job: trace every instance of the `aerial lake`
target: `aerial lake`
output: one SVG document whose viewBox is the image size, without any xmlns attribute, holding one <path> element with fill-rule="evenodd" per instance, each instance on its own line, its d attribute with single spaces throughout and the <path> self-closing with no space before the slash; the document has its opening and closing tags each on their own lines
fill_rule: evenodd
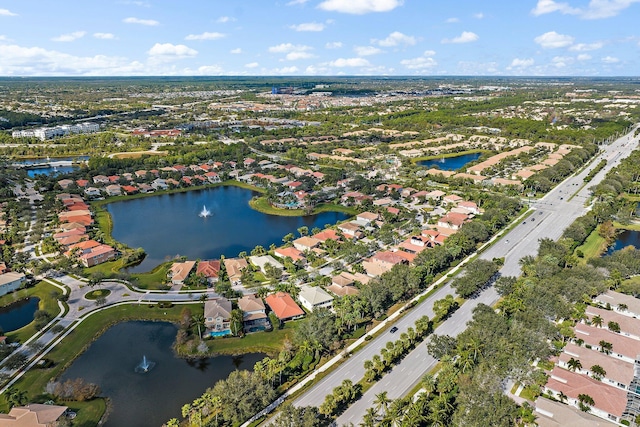
<svg viewBox="0 0 640 427">
<path fill-rule="evenodd" d="M 433 159 L 429 160 L 419 161 L 417 163 L 418 165 L 427 167 L 429 168 L 437 166 L 441 170 L 451 171 L 461 169 L 469 163 L 478 159 L 483 153 L 471 153 L 458 156 Z"/>
<path fill-rule="evenodd" d="M 0 328 L 5 332 L 16 330 L 25 326 L 33 321 L 35 312 L 38 310 L 39 298 L 35 297 L 23 299 L 4 307 L 0 308 Z"/>
<path fill-rule="evenodd" d="M 30 178 L 34 178 L 38 175 L 42 175 L 42 174 L 51 176 L 69 173 L 78 169 L 78 165 L 68 166 L 53 166 L 38 168 L 29 168 L 28 165 L 41 164 L 47 162 L 71 161 L 78 162 L 89 160 L 89 156 L 78 156 L 76 157 L 65 157 L 43 158 L 35 158 L 16 161 L 17 164 L 21 164 L 26 166 L 27 173 Z"/>
<path fill-rule="evenodd" d="M 332 224 L 348 218 L 347 214 L 339 212 L 324 212 L 316 215 L 290 217 L 269 215 L 253 210 L 248 203 L 258 193 L 245 189 L 232 186 L 223 186 L 209 189 L 162 195 L 111 203 L 106 206 L 113 219 L 113 238 L 133 248 L 143 247 L 148 254 L 142 263 L 128 270 L 130 272 L 145 272 L 166 261 L 178 256 L 185 256 L 191 259 L 216 259 L 221 256 L 234 257 L 243 251 L 250 252 L 257 244 L 267 248 L 272 244 L 281 245 L 283 237 L 289 233 L 297 234 L 296 229 L 302 226 L 323 228 L 327 224 Z M 198 216 L 205 206 L 212 216 L 205 218 Z"/>
<path fill-rule="evenodd" d="M 254 363 L 263 358 L 264 354 L 249 354 L 242 356 L 219 356 L 191 362 L 175 357 L 171 348 L 178 328 L 171 323 L 134 321 L 121 323 L 112 327 L 91 344 L 87 351 L 78 357 L 62 376 L 61 380 L 80 378 L 100 386 L 102 395 L 111 399 L 112 410 L 104 427 L 137 427 L 160 426 L 173 417 L 181 418 L 181 406 L 191 402 L 219 380 L 224 379 L 235 369 L 252 370 Z M 135 372 L 144 357 L 154 366 L 147 372 Z"/>
<path fill-rule="evenodd" d="M 640 231 L 630 230 L 622 230 L 617 236 L 614 244 L 609 247 L 606 253 L 608 256 L 615 251 L 620 250 L 628 246 L 633 246 L 637 249 L 640 249 Z"/>
</svg>

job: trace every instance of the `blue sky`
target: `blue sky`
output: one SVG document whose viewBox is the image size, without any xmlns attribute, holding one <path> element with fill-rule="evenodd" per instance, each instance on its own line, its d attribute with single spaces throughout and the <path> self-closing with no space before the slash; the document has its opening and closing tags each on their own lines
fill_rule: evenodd
<svg viewBox="0 0 640 427">
<path fill-rule="evenodd" d="M 171 75 L 517 75 L 543 76 L 640 76 L 640 0 L 329 0 L 0 0 L 0 76 Z"/>
</svg>

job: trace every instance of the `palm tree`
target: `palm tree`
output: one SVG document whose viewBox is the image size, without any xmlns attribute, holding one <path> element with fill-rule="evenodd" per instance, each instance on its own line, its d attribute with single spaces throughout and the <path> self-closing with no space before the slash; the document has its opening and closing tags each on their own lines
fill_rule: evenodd
<svg viewBox="0 0 640 427">
<path fill-rule="evenodd" d="M 376 413 L 380 413 L 381 409 L 383 416 L 387 412 L 389 405 L 390 404 L 392 400 L 387 396 L 387 391 L 383 391 L 375 395 L 375 399 L 374 402 Z"/>
<path fill-rule="evenodd" d="M 582 365 L 580 361 L 581 360 L 575 359 L 572 356 L 567 363 L 569 370 L 573 371 L 580 370 L 582 369 Z"/>
<path fill-rule="evenodd" d="M 202 339 L 201 327 L 204 328 L 205 322 L 204 315 L 202 314 L 196 314 L 192 316 L 192 319 L 193 325 L 197 327 L 198 331 L 198 335 L 199 339 Z"/>
<path fill-rule="evenodd" d="M 600 351 L 606 354 L 610 354 L 612 350 L 612 343 L 602 340 L 599 341 L 599 347 L 600 345 L 601 349 Z"/>
<path fill-rule="evenodd" d="M 422 377 L 421 383 L 422 387 L 425 391 L 425 393 L 428 397 L 436 390 L 436 386 L 437 384 L 435 376 L 432 375 L 428 373 Z"/>
<path fill-rule="evenodd" d="M 9 403 L 11 407 L 25 405 L 29 400 L 26 391 L 13 388 L 7 389 L 6 399 L 8 403 Z"/>
<path fill-rule="evenodd" d="M 606 370 L 602 367 L 599 365 L 592 365 L 590 369 L 593 378 L 599 381 L 606 376 Z"/>
<path fill-rule="evenodd" d="M 368 408 L 365 413 L 363 417 L 363 421 L 358 425 L 361 427 L 375 427 L 378 420 L 377 411 L 373 408 Z"/>
<path fill-rule="evenodd" d="M 628 306 L 626 304 L 622 303 L 620 305 L 619 303 L 617 307 L 619 311 L 626 311 L 628 310 Z"/>
<path fill-rule="evenodd" d="M 580 410 L 584 412 L 588 412 L 595 403 L 593 398 L 590 396 L 586 394 L 579 394 L 578 396 L 579 406 Z"/>
<path fill-rule="evenodd" d="M 591 319 L 591 323 L 593 326 L 600 327 L 601 327 L 603 323 L 603 320 L 601 316 L 597 315 L 596 315 Z"/>
<path fill-rule="evenodd" d="M 568 398 L 562 391 L 560 391 L 558 397 L 560 401 L 560 402 L 564 403 Z"/>
</svg>

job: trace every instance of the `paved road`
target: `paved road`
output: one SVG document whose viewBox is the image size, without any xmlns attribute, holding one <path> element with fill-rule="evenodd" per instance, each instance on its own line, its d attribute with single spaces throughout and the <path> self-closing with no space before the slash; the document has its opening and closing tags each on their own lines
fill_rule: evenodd
<svg viewBox="0 0 640 427">
<path fill-rule="evenodd" d="M 550 238 L 555 240 L 561 236 L 563 230 L 586 211 L 585 204 L 589 197 L 589 187 L 602 180 L 607 172 L 637 147 L 638 140 L 626 135 L 607 146 L 603 147 L 603 151 L 592 164 L 579 174 L 564 181 L 542 199 L 533 203 L 532 207 L 536 210 L 530 217 L 504 235 L 490 248 L 480 256 L 484 259 L 505 257 L 505 263 L 500 272 L 506 276 L 518 276 L 520 272 L 519 260 L 523 257 L 537 253 L 539 239 Z M 337 419 L 337 425 L 343 425 L 351 422 L 355 425 L 359 424 L 367 408 L 372 407 L 375 395 L 381 391 L 387 391 L 390 398 L 396 398 L 406 395 L 426 372 L 431 371 L 437 362 L 427 354 L 425 345 L 420 345 L 390 372 L 371 388 L 365 394 Z M 386 342 L 397 338 L 386 333 L 371 342 L 294 402 L 296 406 L 319 406 L 327 395 L 347 377 L 355 382 L 362 378 L 364 373 L 363 362 L 379 352 Z M 473 309 L 480 303 L 493 306 L 499 297 L 492 287 L 483 292 L 476 298 L 467 302 L 450 318 L 438 328 L 437 333 L 456 336 L 465 329 L 466 323 L 470 320 Z M 435 293 L 397 323 L 398 331 L 396 335 L 400 334 L 413 324 L 417 318 L 425 314 L 432 316 L 433 302 L 454 291 L 448 282 Z M 602 158 L 609 160 L 608 165 L 593 178 L 590 184 L 581 189 L 583 185 L 583 179 Z"/>
</svg>

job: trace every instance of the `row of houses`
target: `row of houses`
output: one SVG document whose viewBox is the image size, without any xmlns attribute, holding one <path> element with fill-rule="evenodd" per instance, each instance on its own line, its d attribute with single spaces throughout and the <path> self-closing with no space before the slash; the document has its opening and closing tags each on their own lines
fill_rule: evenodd
<svg viewBox="0 0 640 427">
<path fill-rule="evenodd" d="M 116 250 L 110 246 L 96 241 L 90 238 L 87 230 L 94 222 L 91 212 L 81 196 L 74 194 L 62 193 L 55 196 L 64 204 L 64 210 L 57 215 L 60 223 L 59 230 L 53 236 L 55 241 L 65 248 L 64 255 L 68 257 L 77 257 L 80 262 L 86 267 L 91 267 L 111 260 L 115 258 L 117 254 Z"/>
<path fill-rule="evenodd" d="M 574 407 L 585 410 L 602 419 L 618 424 L 633 423 L 640 412 L 640 300 L 633 297 L 612 291 L 596 297 L 596 301 L 601 307 L 588 306 L 585 313 L 586 319 L 574 327 L 575 337 L 565 347 L 550 374 L 545 390 L 549 395 Z M 543 409 L 542 416 L 549 418 Z"/>
</svg>

